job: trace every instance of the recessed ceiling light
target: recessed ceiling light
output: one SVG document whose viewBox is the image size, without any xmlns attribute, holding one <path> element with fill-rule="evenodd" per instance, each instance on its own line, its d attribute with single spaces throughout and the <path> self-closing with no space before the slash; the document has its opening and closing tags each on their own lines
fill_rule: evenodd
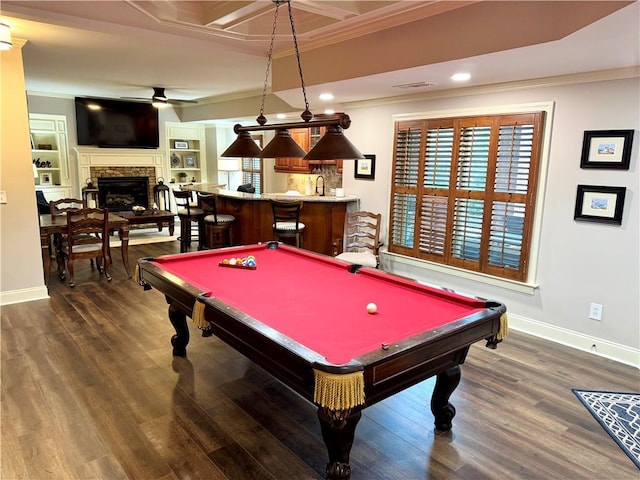
<svg viewBox="0 0 640 480">
<path fill-rule="evenodd" d="M 468 73 L 456 73 L 450 77 L 452 80 L 457 82 L 468 81 L 471 77 L 472 76 Z"/>
<path fill-rule="evenodd" d="M 282 113 L 280 113 L 276 115 L 276 118 L 279 119 L 284 119 L 286 118 L 286 114 Z"/>
<path fill-rule="evenodd" d="M 326 109 L 325 111 L 324 109 L 324 114 L 331 115 L 335 113 L 335 110 L 331 109 Z"/>
<path fill-rule="evenodd" d="M 330 93 L 322 93 L 321 95 L 320 93 L 319 99 L 325 101 L 329 101 L 334 99 L 334 95 Z"/>
</svg>

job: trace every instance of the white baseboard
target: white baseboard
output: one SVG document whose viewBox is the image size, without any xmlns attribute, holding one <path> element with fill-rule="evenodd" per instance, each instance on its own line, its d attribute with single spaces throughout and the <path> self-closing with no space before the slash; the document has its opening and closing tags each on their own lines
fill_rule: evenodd
<svg viewBox="0 0 640 480">
<path fill-rule="evenodd" d="M 22 289 L 4 292 L 0 292 L 0 305 L 6 305 L 31 301 L 38 300 L 47 299 L 49 298 L 47 286 L 42 286 L 40 287 L 35 287 L 26 289 Z"/>
<path fill-rule="evenodd" d="M 520 316 L 514 315 L 510 313 L 508 317 L 509 328 L 518 331 L 525 333 L 600 356 L 622 363 L 629 365 L 636 368 L 640 368 L 640 350 L 625 346 L 587 335 Z"/>
</svg>

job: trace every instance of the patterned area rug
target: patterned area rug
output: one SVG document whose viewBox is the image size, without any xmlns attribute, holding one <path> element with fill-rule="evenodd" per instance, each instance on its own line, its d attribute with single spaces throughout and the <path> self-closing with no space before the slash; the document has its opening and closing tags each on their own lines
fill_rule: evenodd
<svg viewBox="0 0 640 480">
<path fill-rule="evenodd" d="M 628 393 L 591 391 L 573 389 L 572 391 L 639 469 L 640 467 L 640 394 Z"/>
</svg>

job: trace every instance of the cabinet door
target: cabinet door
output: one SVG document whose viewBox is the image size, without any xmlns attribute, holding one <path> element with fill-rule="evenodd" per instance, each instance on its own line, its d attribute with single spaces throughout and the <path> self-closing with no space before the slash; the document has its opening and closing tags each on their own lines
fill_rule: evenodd
<svg viewBox="0 0 640 480">
<path fill-rule="evenodd" d="M 292 173 L 311 173 L 311 168 L 309 163 L 301 158 L 276 158 L 274 168 L 275 172 Z M 303 150 L 308 151 L 309 147 L 309 129 L 305 128 L 300 129 L 294 129 L 290 130 L 291 137 L 300 145 Z"/>
</svg>

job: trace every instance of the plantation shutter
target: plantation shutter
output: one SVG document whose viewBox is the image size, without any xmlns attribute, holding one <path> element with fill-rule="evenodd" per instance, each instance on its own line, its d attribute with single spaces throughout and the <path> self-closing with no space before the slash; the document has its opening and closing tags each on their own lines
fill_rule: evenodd
<svg viewBox="0 0 640 480">
<path fill-rule="evenodd" d="M 255 188 L 255 194 L 262 194 L 262 159 L 258 158 L 242 158 L 242 183 L 244 184 L 251 183 Z"/>
<path fill-rule="evenodd" d="M 401 122 L 396 123 L 390 223 L 390 251 L 470 270 L 518 280 L 526 279 L 537 178 L 543 113 L 534 113 Z"/>
</svg>

